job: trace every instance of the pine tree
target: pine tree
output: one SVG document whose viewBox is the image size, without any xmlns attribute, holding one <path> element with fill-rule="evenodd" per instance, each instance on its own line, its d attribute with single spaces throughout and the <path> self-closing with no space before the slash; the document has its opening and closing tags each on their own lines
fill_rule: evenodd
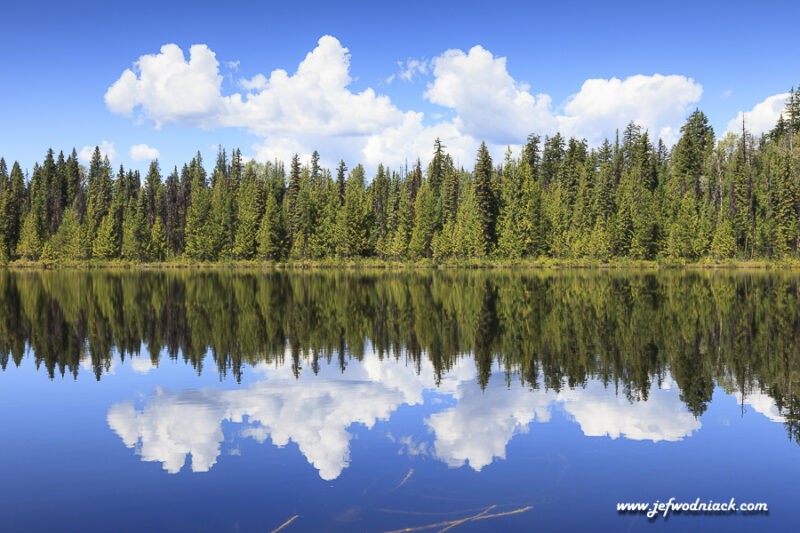
<svg viewBox="0 0 800 533">
<path fill-rule="evenodd" d="M 257 240 L 259 225 L 264 212 L 263 186 L 258 177 L 255 164 L 247 164 L 238 192 L 238 225 L 233 248 L 233 256 L 242 259 L 251 259 L 255 257 L 257 250 Z"/>
<path fill-rule="evenodd" d="M 730 258 L 734 256 L 735 250 L 735 236 L 732 222 L 727 214 L 727 210 L 723 210 L 719 215 L 716 226 L 710 251 L 712 257 L 717 260 Z"/>
<path fill-rule="evenodd" d="M 297 198 L 300 192 L 301 170 L 299 155 L 295 154 L 292 159 L 290 168 L 289 183 L 287 193 L 287 202 L 286 211 L 288 228 L 288 232 L 290 244 L 293 244 L 294 236 L 296 230 L 295 225 L 295 214 Z"/>
<path fill-rule="evenodd" d="M 699 220 L 693 191 L 687 191 L 681 202 L 676 221 L 672 225 L 669 232 L 667 250 L 670 256 L 674 258 L 682 258 L 692 260 L 697 259 L 699 255 L 695 240 L 698 233 L 699 225 Z"/>
<path fill-rule="evenodd" d="M 673 164 L 673 177 L 678 188 L 673 193 L 682 197 L 687 191 L 691 190 L 695 196 L 696 201 L 702 197 L 702 178 L 706 158 L 710 156 L 715 140 L 714 132 L 705 114 L 698 109 L 693 112 L 681 128 L 682 135 L 672 152 L 671 160 Z"/>
<path fill-rule="evenodd" d="M 321 169 L 319 161 L 320 161 L 320 155 L 317 150 L 314 150 L 311 157 L 310 178 L 312 186 L 316 186 L 316 182 L 320 177 L 320 173 Z"/>
<path fill-rule="evenodd" d="M 118 256 L 117 241 L 118 237 L 116 231 L 116 225 L 113 213 L 108 213 L 102 220 L 93 242 L 92 252 L 92 256 L 98 259 L 106 260 L 114 258 Z"/>
<path fill-rule="evenodd" d="M 150 260 L 157 261 L 162 261 L 166 259 L 168 246 L 167 245 L 167 236 L 160 216 L 157 216 L 150 232 L 148 255 Z"/>
<path fill-rule="evenodd" d="M 121 257 L 126 260 L 135 261 L 147 260 L 148 256 L 149 237 L 145 214 L 145 204 L 141 196 L 138 202 L 131 199 L 125 209 L 125 218 L 123 226 L 123 235 L 121 251 Z"/>
<path fill-rule="evenodd" d="M 16 255 L 24 259 L 31 260 L 37 260 L 40 256 L 44 242 L 43 236 L 44 232 L 43 225 L 44 225 L 43 214 L 43 207 L 32 207 L 27 216 L 25 217 L 20 236 L 19 242 L 16 248 Z"/>
<path fill-rule="evenodd" d="M 44 182 L 47 190 L 45 207 L 46 229 L 48 235 L 55 233 L 60 225 L 64 210 L 67 205 L 67 201 L 66 162 L 62 151 L 59 154 L 57 162 L 54 159 L 54 153 L 51 147 L 47 152 L 42 169 L 45 176 Z"/>
<path fill-rule="evenodd" d="M 498 221 L 498 250 L 501 255 L 515 259 L 522 257 L 525 251 L 523 228 L 523 220 L 526 211 L 525 192 L 528 180 L 532 179 L 530 173 L 529 158 L 524 158 L 519 162 L 512 159 L 510 149 L 506 154 L 506 158 L 503 167 L 503 178 L 501 188 L 501 206 L 500 217 Z"/>
<path fill-rule="evenodd" d="M 294 207 L 292 224 L 294 235 L 290 253 L 291 257 L 304 259 L 311 257 L 311 243 L 316 229 L 317 209 L 315 191 L 312 186 L 309 168 L 304 166 L 300 173 L 299 186 Z"/>
<path fill-rule="evenodd" d="M 76 198 L 83 188 L 82 177 L 76 149 L 74 147 L 66 161 L 64 170 L 67 190 L 67 197 L 65 205 L 70 206 L 74 205 Z M 79 220 L 80 220 L 84 213 L 75 213 Z"/>
<path fill-rule="evenodd" d="M 543 203 L 543 196 L 540 181 L 526 177 L 526 169 L 527 165 L 523 162 L 521 169 L 524 183 L 522 203 L 524 211 L 519 226 L 522 236 L 523 256 L 537 256 L 543 254 L 547 251 L 547 243 L 546 236 L 549 231 Z"/>
<path fill-rule="evenodd" d="M 205 230 L 209 247 L 208 251 L 211 259 L 231 256 L 235 235 L 236 222 L 235 205 L 235 186 L 227 162 L 226 154 L 224 149 L 220 149 L 215 168 L 212 174 L 211 203 L 211 213 L 205 225 Z"/>
<path fill-rule="evenodd" d="M 530 134 L 524 147 L 523 148 L 521 159 L 526 162 L 530 169 L 531 175 L 534 181 L 538 180 L 538 173 L 541 156 L 539 146 L 541 142 L 540 136 L 534 134 Z"/>
<path fill-rule="evenodd" d="M 357 165 L 350 174 L 347 180 L 345 196 L 345 204 L 337 221 L 337 235 L 340 244 L 339 249 L 340 254 L 347 257 L 358 256 L 367 256 L 370 251 L 370 231 L 372 219 L 372 212 L 368 195 L 365 189 L 364 178 L 364 170 L 361 165 Z"/>
<path fill-rule="evenodd" d="M 389 189 L 390 183 L 388 172 L 384 170 L 383 164 L 379 164 L 376 175 L 369 187 L 369 193 L 372 209 L 372 217 L 373 225 L 371 233 L 371 246 L 375 249 L 383 249 L 386 245 L 386 240 L 389 235 L 389 216 L 390 212 L 389 203 Z"/>
<path fill-rule="evenodd" d="M 347 167 L 345 164 L 344 160 L 340 160 L 339 164 L 337 168 L 337 174 L 336 183 L 338 196 L 340 201 L 340 205 L 344 205 L 345 193 L 345 188 Z"/>
<path fill-rule="evenodd" d="M 481 215 L 481 210 L 476 193 L 477 189 L 473 186 L 466 188 L 462 204 L 459 209 L 454 227 L 453 244 L 454 255 L 461 258 L 481 258 L 486 256 L 489 246 L 486 240 L 484 221 Z"/>
<path fill-rule="evenodd" d="M 24 219 L 16 251 L 17 255 L 25 259 L 34 260 L 39 258 L 47 238 L 46 229 L 46 186 L 42 172 L 42 168 L 36 163 L 34 168 L 28 190 L 29 209 Z"/>
<path fill-rule="evenodd" d="M 110 206 L 112 193 L 111 171 L 108 159 L 103 157 L 100 151 L 99 147 L 95 147 L 91 160 L 89 169 L 88 184 L 87 215 L 90 232 L 90 236 L 92 240 L 103 218 L 108 212 Z"/>
<path fill-rule="evenodd" d="M 22 209 L 25 199 L 25 190 L 24 177 L 19 163 L 15 161 L 6 185 L 0 198 L 0 256 L 9 259 L 15 254 L 22 226 Z"/>
<path fill-rule="evenodd" d="M 81 229 L 77 219 L 77 215 L 73 209 L 68 209 L 63 213 L 62 222 L 55 234 L 49 239 L 49 248 L 52 255 L 48 259 L 59 260 L 78 260 L 83 257 L 81 241 Z"/>
<path fill-rule="evenodd" d="M 458 173 L 454 167 L 450 156 L 446 155 L 443 166 L 442 203 L 442 210 L 443 222 L 454 222 L 457 216 L 459 204 L 460 185 L 460 181 Z"/>
<path fill-rule="evenodd" d="M 396 259 L 405 258 L 408 254 L 408 249 L 414 222 L 411 194 L 411 179 L 406 179 L 399 185 L 399 197 L 396 226 L 392 234 L 391 246 L 388 253 Z"/>
<path fill-rule="evenodd" d="M 341 208 L 339 200 L 337 187 L 328 170 L 323 170 L 321 175 L 318 179 L 318 184 L 316 188 L 316 217 L 315 230 L 311 237 L 311 255 L 315 258 L 322 258 L 335 256 L 338 245 L 337 238 L 337 230 L 338 214 Z"/>
<path fill-rule="evenodd" d="M 744 257 L 748 258 L 752 256 L 754 235 L 752 175 L 747 155 L 747 137 L 745 132 L 740 140 L 732 165 L 731 202 L 732 218 L 736 236 L 737 250 L 741 252 Z"/>
<path fill-rule="evenodd" d="M 9 185 L 9 177 L 7 164 L 4 158 L 0 156 L 0 195 L 3 195 Z"/>
<path fill-rule="evenodd" d="M 145 179 L 144 186 L 141 193 L 144 197 L 143 201 L 146 221 L 149 229 L 153 226 L 157 217 L 163 210 L 163 201 L 162 180 L 158 160 L 156 159 L 151 162 L 147 175 Z"/>
<path fill-rule="evenodd" d="M 208 188 L 205 179 L 205 173 L 199 167 L 193 173 L 190 200 L 187 212 L 185 231 L 185 253 L 187 257 L 197 260 L 210 260 L 215 258 L 213 247 L 214 242 L 207 227 L 211 216 L 211 192 Z"/>
<path fill-rule="evenodd" d="M 258 253 L 259 257 L 266 260 L 277 261 L 283 258 L 284 254 L 283 232 L 282 211 L 274 194 L 270 190 L 267 194 L 264 213 L 261 219 L 258 234 Z"/>
<path fill-rule="evenodd" d="M 557 132 L 552 138 L 545 137 L 541 166 L 541 178 L 545 187 L 549 186 L 552 182 L 556 181 L 558 175 L 565 156 L 564 138 Z"/>
<path fill-rule="evenodd" d="M 422 185 L 417 194 L 414 212 L 415 212 L 414 224 L 409 245 L 409 256 L 413 259 L 427 258 L 432 256 L 431 242 L 436 228 L 436 201 L 430 185 L 427 182 Z"/>
<path fill-rule="evenodd" d="M 176 166 L 172 173 L 167 177 L 164 188 L 163 216 L 168 251 L 169 255 L 177 256 L 182 253 L 183 245 L 183 232 L 184 222 L 183 209 L 181 195 L 181 186 L 177 168 Z"/>
<path fill-rule="evenodd" d="M 444 150 L 445 147 L 439 138 L 436 138 L 434 142 L 434 153 L 429 167 L 428 176 L 429 185 L 436 200 L 440 197 L 440 191 L 444 178 L 446 162 L 446 154 Z"/>
<path fill-rule="evenodd" d="M 480 222 L 483 242 L 485 246 L 482 255 L 487 255 L 494 240 L 495 226 L 497 214 L 497 207 L 493 182 L 493 175 L 492 161 L 485 143 L 482 142 L 478 151 L 474 174 L 474 192 L 478 218 Z"/>
</svg>

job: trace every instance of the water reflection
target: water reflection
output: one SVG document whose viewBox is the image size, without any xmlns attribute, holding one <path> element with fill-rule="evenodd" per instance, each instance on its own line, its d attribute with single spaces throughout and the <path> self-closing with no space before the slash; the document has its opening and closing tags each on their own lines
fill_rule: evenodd
<svg viewBox="0 0 800 533">
<path fill-rule="evenodd" d="M 423 391 L 436 388 L 439 393 L 452 392 L 460 382 L 475 379 L 472 367 L 463 363 L 435 387 L 431 370 L 418 374 L 416 369 L 396 360 L 382 361 L 373 354 L 350 366 L 344 376 L 297 380 L 290 365 L 279 368 L 258 368 L 266 377 L 241 390 L 223 390 L 212 388 L 174 392 L 158 389 L 139 410 L 132 401 L 115 404 L 108 411 L 107 422 L 129 448 L 134 448 L 144 461 L 159 461 L 169 473 L 178 473 L 191 453 L 191 471 L 204 473 L 216 463 L 224 437 L 222 427 L 223 422 L 232 422 L 238 426 L 237 436 L 254 439 L 262 444 L 269 439 L 274 446 L 282 447 L 293 442 L 324 480 L 336 479 L 349 462 L 350 427 L 356 423 L 371 429 L 378 420 L 387 421 L 400 405 L 419 405 L 423 403 Z"/>
<path fill-rule="evenodd" d="M 180 455 L 191 453 L 194 470 L 209 469 L 218 454 L 221 422 L 247 419 L 249 435 L 279 443 L 296 442 L 324 476 L 335 477 L 347 462 L 348 426 L 357 422 L 368 426 L 386 418 L 401 404 L 419 405 L 424 389 L 452 395 L 456 404 L 425 419 L 434 437 L 430 452 L 453 466 L 466 463 L 478 470 L 505 453 L 505 443 L 536 421 L 546 421 L 554 408 L 562 409 L 589 435 L 673 441 L 693 434 L 718 385 L 754 410 L 784 424 L 791 439 L 800 436 L 800 342 L 800 277 L 794 273 L 664 272 L 419 272 L 397 273 L 178 272 L 4 271 L 0 273 L 0 366 L 7 371 L 30 353 L 45 376 L 78 375 L 83 366 L 98 379 L 113 371 L 116 357 L 139 373 L 153 372 L 162 354 L 205 373 L 210 366 L 223 379 L 236 379 L 263 366 L 281 369 L 281 382 L 262 391 L 257 384 L 235 394 L 219 391 L 159 392 L 145 409 L 117 407 L 114 424 L 128 445 L 141 440 L 142 456 L 157 458 L 172 471 L 180 467 Z M 215 428 L 207 442 L 176 437 L 152 424 L 170 404 L 194 408 Z M 332 426 L 321 420 L 307 435 L 283 429 L 281 418 L 304 411 L 326 412 Z M 318 380 L 315 388 L 296 381 L 303 374 L 315 375 L 332 365 L 339 379 Z M 472 424 L 473 440 L 467 444 L 454 432 Z M 325 441 L 335 452 L 316 452 L 314 439 Z M 459 380 L 454 372 L 469 368 L 474 374 L 470 380 Z M 269 413 L 257 410 L 254 405 L 271 405 Z M 179 450 L 174 458 L 160 449 Z M 332 400 L 353 394 L 346 402 Z"/>
<path fill-rule="evenodd" d="M 246 438 L 284 448 L 292 442 L 325 481 L 336 479 L 348 465 L 354 424 L 370 429 L 379 421 L 389 421 L 401 405 L 418 406 L 428 434 L 420 436 L 393 436 L 390 432 L 385 437 L 400 444 L 402 454 L 428 455 L 452 467 L 468 466 L 477 472 L 506 456 L 507 445 L 516 435 L 535 431 L 535 424 L 549 423 L 556 412 L 578 425 L 586 437 L 622 438 L 637 441 L 680 441 L 700 430 L 703 423 L 689 412 L 673 379 L 666 375 L 661 384 L 653 383 L 645 400 L 632 400 L 594 378 L 580 387 L 544 390 L 496 381 L 483 388 L 478 384 L 475 367 L 462 359 L 439 383 L 434 382 L 432 365 L 427 360 L 418 369 L 398 359 L 382 359 L 373 353 L 351 363 L 343 376 L 324 367 L 320 376 L 302 374 L 298 380 L 290 364 L 256 369 L 265 376 L 242 390 L 225 390 L 211 388 L 170 391 L 158 389 L 138 407 L 132 400 L 112 405 L 106 421 L 128 447 L 134 449 L 143 461 L 160 461 L 167 472 L 179 473 L 191 454 L 191 471 L 204 473 L 217 463 L 223 441 Z M 736 400 L 775 422 L 786 422 L 772 399 L 764 393 L 754 393 L 744 397 L 737 393 Z M 231 423 L 236 430 L 223 432 L 223 423 Z"/>
</svg>

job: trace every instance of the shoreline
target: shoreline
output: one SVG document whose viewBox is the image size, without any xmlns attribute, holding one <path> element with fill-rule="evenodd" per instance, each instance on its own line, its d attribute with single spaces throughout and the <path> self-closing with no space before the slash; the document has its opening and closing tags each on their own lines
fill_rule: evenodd
<svg viewBox="0 0 800 533">
<path fill-rule="evenodd" d="M 548 258 L 513 260 L 506 259 L 456 260 L 437 262 L 431 260 L 409 261 L 397 261 L 373 258 L 343 259 L 271 261 L 241 260 L 202 262 L 175 260 L 156 262 L 140 262 L 119 260 L 109 261 L 90 260 L 70 261 L 33 261 L 17 260 L 7 263 L 0 264 L 0 269 L 13 270 L 59 270 L 68 269 L 91 270 L 97 269 L 110 270 L 306 270 L 314 269 L 381 270 L 545 270 L 587 269 L 592 270 L 800 270 L 800 258 L 779 260 L 737 260 L 719 261 L 705 260 L 689 262 L 685 261 L 631 260 L 623 259 L 606 262 L 586 259 L 560 259 Z"/>
</svg>

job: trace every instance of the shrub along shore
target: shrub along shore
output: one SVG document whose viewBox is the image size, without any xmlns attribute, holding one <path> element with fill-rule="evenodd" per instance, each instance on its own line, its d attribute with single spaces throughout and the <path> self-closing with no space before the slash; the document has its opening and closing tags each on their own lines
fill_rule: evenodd
<svg viewBox="0 0 800 533">
<path fill-rule="evenodd" d="M 84 260 L 40 261 L 20 260 L 0 264 L 0 268 L 15 269 L 120 269 L 136 270 L 180 269 L 281 270 L 331 269 L 350 270 L 423 270 L 446 269 L 524 270 L 549 269 L 593 269 L 648 270 L 671 269 L 696 270 L 789 270 L 800 269 L 800 259 L 766 260 L 732 260 L 716 261 L 711 258 L 692 262 L 681 260 L 642 260 L 618 259 L 606 262 L 588 259 L 558 259 L 546 258 L 513 260 L 505 259 L 468 259 L 437 262 L 429 259 L 414 261 L 397 261 L 373 258 L 337 258 L 278 261 L 246 260 L 207 261 L 203 262 L 182 259 L 157 262 L 145 262 L 121 260 Z"/>
</svg>

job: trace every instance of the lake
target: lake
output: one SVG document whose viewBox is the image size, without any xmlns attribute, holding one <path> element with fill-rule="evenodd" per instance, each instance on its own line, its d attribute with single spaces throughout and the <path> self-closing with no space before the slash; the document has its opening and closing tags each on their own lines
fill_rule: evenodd
<svg viewBox="0 0 800 533">
<path fill-rule="evenodd" d="M 656 530 L 737 531 L 797 529 L 796 492 L 800 469 L 800 274 L 792 272 L 670 271 L 422 271 L 418 272 L 82 271 L 0 271 L 0 495 L 3 531 L 445 531 Z M 617 511 L 617 503 L 669 501 L 767 503 L 769 512 L 671 513 L 667 517 Z"/>
</svg>

